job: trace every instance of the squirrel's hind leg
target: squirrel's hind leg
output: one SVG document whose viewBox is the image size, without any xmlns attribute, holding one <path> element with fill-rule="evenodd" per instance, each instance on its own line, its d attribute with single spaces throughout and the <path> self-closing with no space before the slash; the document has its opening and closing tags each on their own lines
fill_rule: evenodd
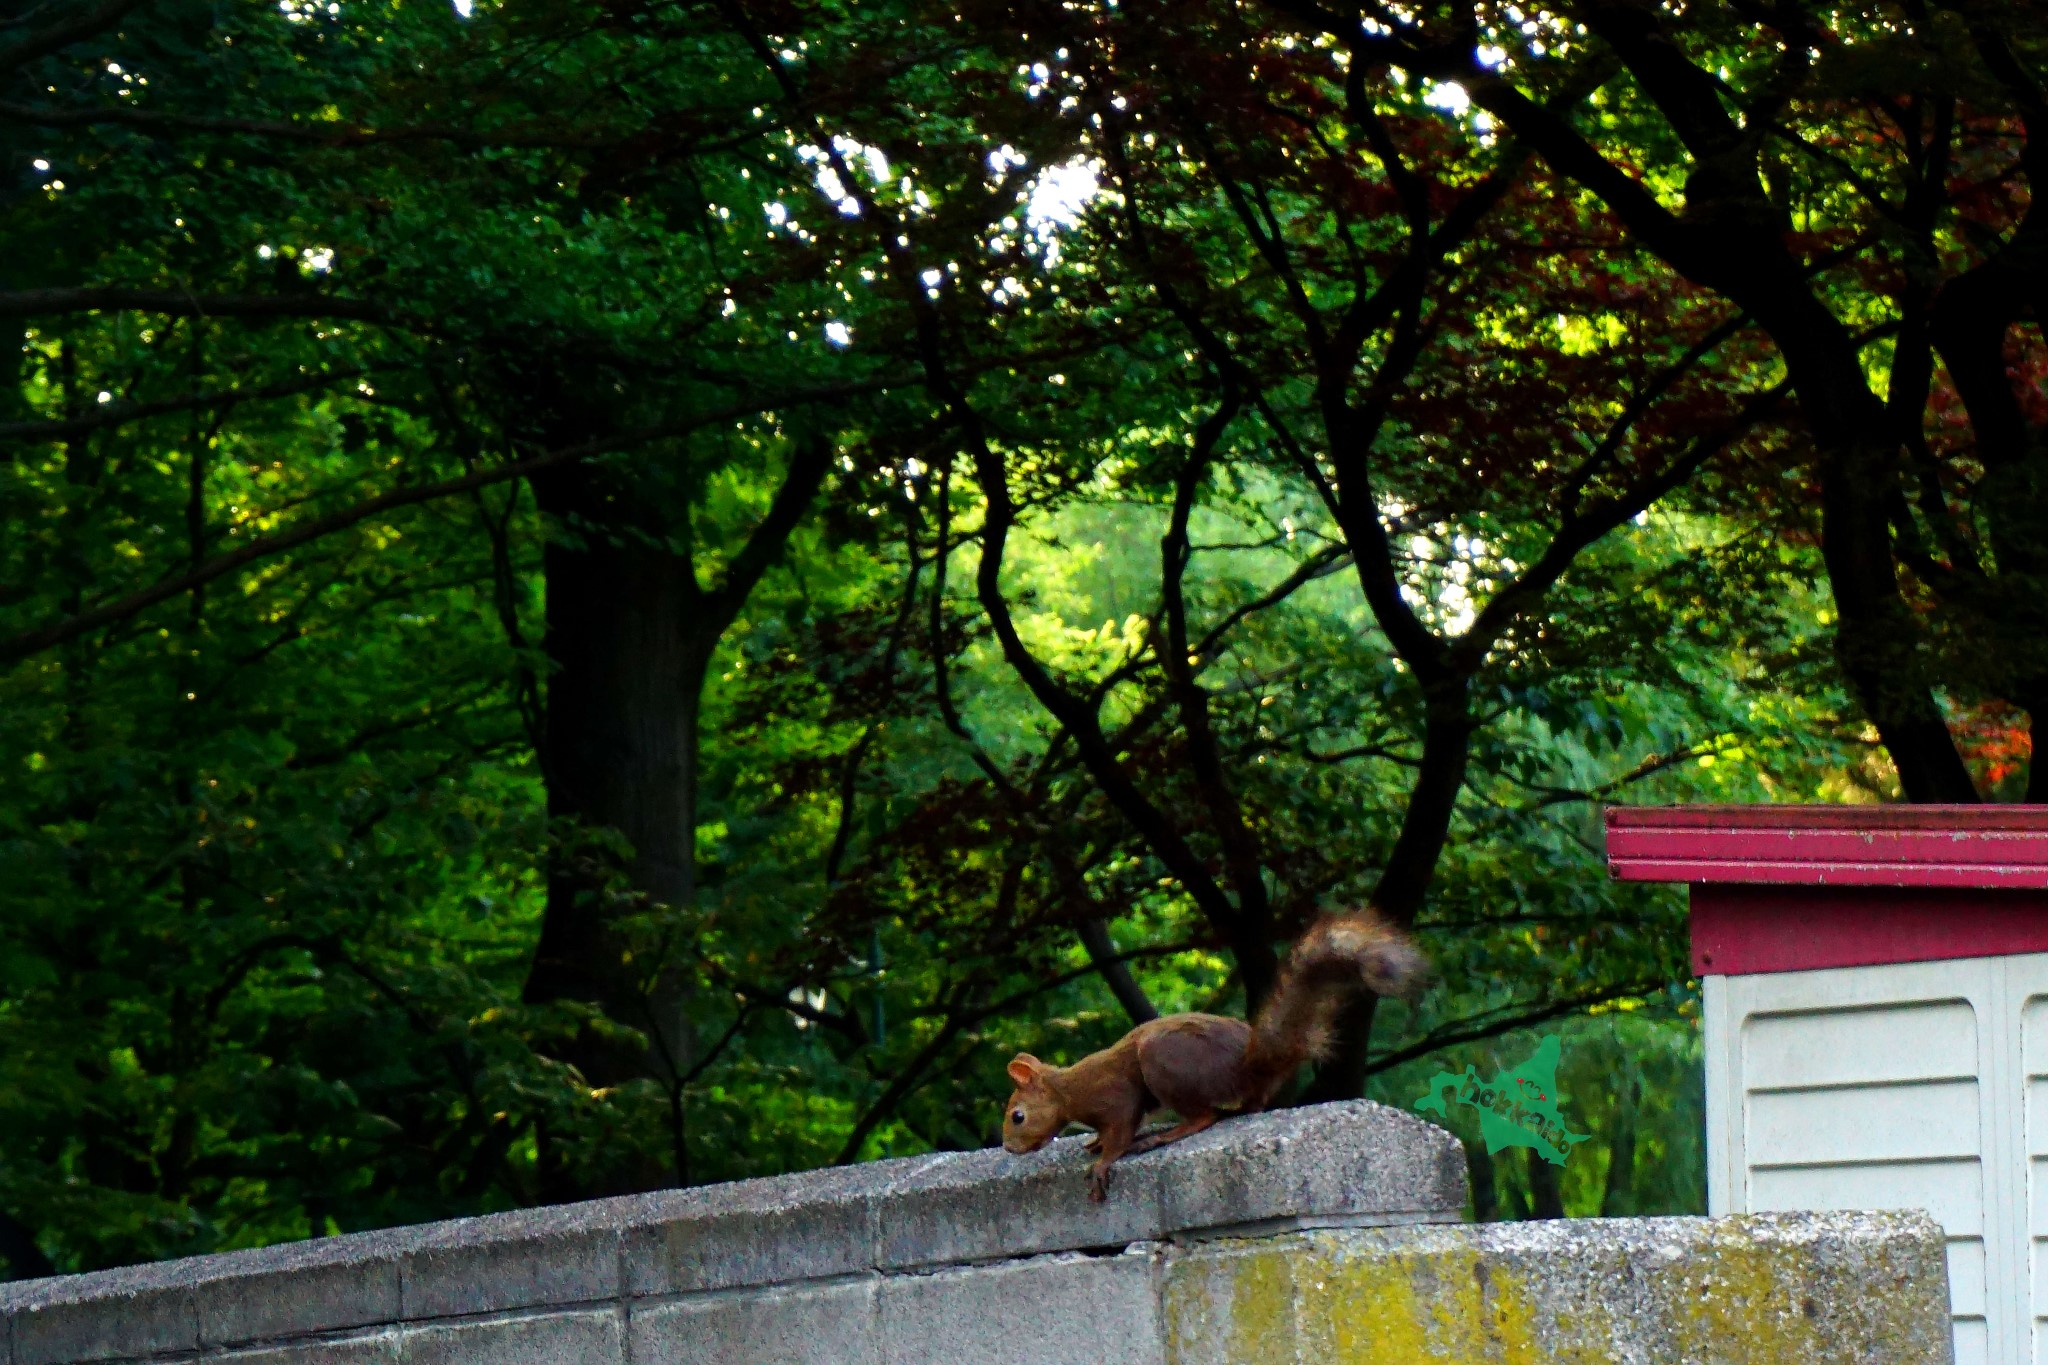
<svg viewBox="0 0 2048 1365">
<path fill-rule="evenodd" d="M 1175 1127 L 1138 1138 L 1126 1150 L 1126 1155 L 1135 1156 L 1199 1133 L 1214 1125 L 1219 1120 L 1215 1112 L 1188 1118 Z"/>
</svg>

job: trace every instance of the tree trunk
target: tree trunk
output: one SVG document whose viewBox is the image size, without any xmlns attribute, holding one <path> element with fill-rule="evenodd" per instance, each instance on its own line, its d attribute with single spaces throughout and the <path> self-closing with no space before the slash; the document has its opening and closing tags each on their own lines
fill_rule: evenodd
<svg viewBox="0 0 2048 1365">
<path fill-rule="evenodd" d="M 1557 1219 L 1565 1216 L 1561 1195 L 1560 1168 L 1539 1155 L 1532 1149 L 1525 1149 L 1528 1178 L 1530 1190 L 1529 1218 L 1534 1219 Z"/>
<path fill-rule="evenodd" d="M 2048 763 L 2044 763 L 2040 754 L 2041 726 L 2048 717 L 2048 693 L 2016 699 L 2016 703 L 2026 712 L 2028 719 L 2030 750 L 2027 780 L 2023 800 L 2025 804 L 2048 804 Z"/>
<path fill-rule="evenodd" d="M 1118 958 L 1105 918 L 1086 917 L 1076 925 L 1077 935 L 1095 968 L 1135 1026 L 1158 1018 L 1157 1010 L 1129 971 L 1128 963 Z"/>
<path fill-rule="evenodd" d="M 632 848 L 625 870 L 633 889 L 663 906 L 688 907 L 695 893 L 694 846 L 699 708 L 704 678 L 719 632 L 697 619 L 702 600 L 692 563 L 639 525 L 620 525 L 593 488 L 593 474 L 578 467 L 541 482 L 537 491 L 542 509 L 578 534 L 578 542 L 553 541 L 544 553 L 547 594 L 545 650 L 553 669 L 547 684 L 543 759 L 550 819 L 586 830 L 616 830 Z M 594 1085 L 608 1085 L 639 1075 L 668 1073 L 686 1050 L 675 1010 L 658 1008 L 649 982 L 626 963 L 611 904 L 595 883 L 589 861 L 569 856 L 551 868 L 541 936 L 524 995 L 529 1002 L 567 1000 L 597 1004 L 618 1022 L 649 1031 L 652 1057 L 587 1041 L 572 1058 Z"/>
<path fill-rule="evenodd" d="M 1428 688 L 1422 761 L 1393 850 L 1369 901 L 1396 924 L 1413 925 L 1443 851 L 1469 764 L 1470 742 L 1474 729 L 1470 708 L 1469 679 L 1454 674 Z M 1363 992 L 1342 1010 L 1333 1033 L 1333 1049 L 1301 1094 L 1300 1103 L 1316 1103 L 1364 1095 L 1378 997 Z"/>
<path fill-rule="evenodd" d="M 1609 1139 L 1609 1161 L 1601 1207 L 1601 1216 L 1626 1216 L 1635 1211 L 1633 1182 L 1637 1125 L 1637 1110 L 1640 1081 L 1631 1069 L 1617 1098 Z"/>
<path fill-rule="evenodd" d="M 1835 652 L 1838 664 L 1893 760 L 1909 802 L 1973 803 L 1980 800 L 1934 695 L 1925 631 L 1903 595 L 1892 540 L 1891 514 L 1900 490 L 1901 435 L 1882 401 L 1871 391 L 1855 336 L 1813 292 L 1776 235 L 1743 244 L 1737 232 L 1733 259 L 1749 263 L 1721 285 L 1726 293 L 1752 312 L 1776 344 L 1820 455 L 1822 553 L 1837 614 Z"/>
<path fill-rule="evenodd" d="M 670 1090 L 674 1167 L 623 1172 L 603 1189 L 580 1188 L 552 1158 L 544 1161 L 547 1198 L 581 1197 L 687 1180 L 681 1084 L 697 1052 L 685 1009 L 689 978 L 674 958 L 677 945 L 658 931 L 635 944 L 620 921 L 623 912 L 685 910 L 694 902 L 699 720 L 707 669 L 724 634 L 820 490 L 833 462 L 831 440 L 815 435 L 796 442 L 771 504 L 709 591 L 699 584 L 693 557 L 690 509 L 681 491 L 646 486 L 601 469 L 571 464 L 534 479 L 537 503 L 555 525 L 543 559 L 547 588 L 545 651 L 550 662 L 540 758 L 554 827 L 571 838 L 610 829 L 631 845 L 623 871 L 632 897 L 615 900 L 596 850 L 586 847 L 553 860 L 541 933 L 524 992 L 528 1003 L 570 1001 L 588 1004 L 645 1034 L 645 1047 L 621 1046 L 586 1028 L 563 1052 L 594 1087 L 652 1076 Z M 589 437 L 589 424 L 583 430 L 546 432 L 555 449 Z"/>
<path fill-rule="evenodd" d="M 1427 688 L 1425 728 L 1421 764 L 1392 853 L 1369 900 L 1390 919 L 1406 927 L 1415 921 L 1444 848 L 1469 765 L 1470 741 L 1475 728 L 1470 708 L 1470 681 L 1462 674 L 1454 674 Z"/>
<path fill-rule="evenodd" d="M 0 1262 L 6 1266 L 6 1274 L 0 1277 L 19 1280 L 47 1277 L 57 1274 L 55 1266 L 37 1244 L 32 1230 L 12 1215 L 0 1210 Z"/>
<path fill-rule="evenodd" d="M 1695 155 L 1682 214 L 1669 214 L 1556 114 L 1503 84 L 1481 83 L 1475 99 L 1533 143 L 1553 169 L 1601 195 L 1629 227 L 1632 236 L 1682 274 L 1745 309 L 1776 343 L 1820 454 L 1823 550 L 1838 611 L 1837 655 L 1848 681 L 1890 751 L 1909 800 L 1973 803 L 1978 797 L 1933 695 L 1923 633 L 1902 593 L 1892 552 L 1888 514 L 1897 490 L 1901 437 L 1883 403 L 1871 390 L 1857 337 L 1815 292 L 1804 265 L 1788 244 L 1789 221 L 1758 182 L 1755 146 L 1711 93 L 1714 79 L 1695 67 L 1635 7 L 1609 6 L 1588 10 L 1588 22 L 1627 64 Z"/>
<path fill-rule="evenodd" d="M 1923 632 L 1901 595 L 1891 545 L 1888 505 L 1895 478 L 1890 469 L 1895 453 L 1883 436 L 1847 441 L 1821 455 L 1822 547 L 1838 618 L 1835 647 L 1837 661 L 1893 760 L 1906 798 L 1911 802 L 1974 803 L 1980 798 L 1931 690 L 1921 652 Z"/>
<path fill-rule="evenodd" d="M 1499 1213 L 1499 1204 L 1495 1163 L 1482 1140 L 1465 1144 L 1473 1209 L 1473 1222 L 1493 1222 Z"/>
</svg>

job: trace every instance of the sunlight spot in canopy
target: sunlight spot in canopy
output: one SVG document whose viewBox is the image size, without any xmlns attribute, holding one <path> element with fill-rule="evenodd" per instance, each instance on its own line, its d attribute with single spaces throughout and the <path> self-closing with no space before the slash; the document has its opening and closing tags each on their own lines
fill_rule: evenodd
<svg viewBox="0 0 2048 1365">
<path fill-rule="evenodd" d="M 1456 114 L 1463 114 L 1470 106 L 1470 96 L 1464 87 L 1456 82 L 1427 82 L 1427 88 L 1423 98 L 1425 104 Z"/>
<path fill-rule="evenodd" d="M 795 1010 L 791 1011 L 794 1024 L 800 1031 L 813 1026 L 815 1015 L 822 1015 L 829 1000 L 827 993 L 821 989 L 814 990 L 799 986 L 790 991 L 787 998 L 792 1005 L 808 1009 L 809 1014 L 799 1013 Z"/>
<path fill-rule="evenodd" d="M 880 148 L 867 146 L 850 137 L 835 134 L 831 140 L 831 153 L 813 143 L 797 147 L 798 159 L 816 166 L 815 184 L 844 217 L 857 217 L 861 211 L 860 203 L 845 183 L 833 161 L 835 153 L 841 164 L 863 163 L 872 181 L 878 185 L 886 185 L 891 173 L 887 156 Z M 913 192 L 907 177 L 902 186 L 905 195 Z"/>
<path fill-rule="evenodd" d="M 1449 557 L 1438 557 L 1438 541 L 1423 533 L 1409 536 L 1407 550 L 1418 576 L 1400 585 L 1401 596 L 1440 634 L 1451 636 L 1463 635 L 1475 623 L 1478 610 L 1471 591 L 1481 577 L 1476 562 L 1488 556 L 1488 547 L 1481 537 L 1455 533 L 1449 537 Z M 1502 567 L 1512 572 L 1512 566 L 1503 561 Z"/>
<path fill-rule="evenodd" d="M 473 0 L 453 0 L 453 8 L 458 17 L 466 19 L 472 17 L 473 7 Z"/>
<path fill-rule="evenodd" d="M 1077 224 L 1090 201 L 1100 193 L 1099 163 L 1079 156 L 1065 163 L 1048 168 L 1034 180 L 1025 211 L 1025 221 L 1033 228 L 1041 231 L 1053 225 L 1071 227 Z"/>
<path fill-rule="evenodd" d="M 842 321 L 834 320 L 826 323 L 823 330 L 828 343 L 837 347 L 851 346 L 852 338 L 851 328 Z"/>
</svg>

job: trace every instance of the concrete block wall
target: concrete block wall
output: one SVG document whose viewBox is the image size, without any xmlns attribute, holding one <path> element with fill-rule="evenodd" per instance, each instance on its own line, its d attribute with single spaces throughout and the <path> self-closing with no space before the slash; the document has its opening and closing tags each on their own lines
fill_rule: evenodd
<svg viewBox="0 0 2048 1365">
<path fill-rule="evenodd" d="M 216 1361 L 229 1365 L 648 1365 L 858 1362 L 862 1365 L 1112 1362 L 1122 1365 L 1311 1360 L 1437 1361 L 1624 1360 L 1946 1361 L 1946 1278 L 1939 1234 L 1925 1219 L 1832 1217 L 1456 1227 L 1465 1196 L 1463 1152 L 1449 1135 L 1403 1112 L 1356 1101 L 1232 1120 L 1197 1138 L 1118 1165 L 1107 1203 L 1089 1204 L 1079 1139 L 1021 1159 L 995 1150 L 931 1156 L 487 1217 L 0 1287 L 0 1365 Z M 1646 1350 L 1771 1314 L 1795 1354 L 1672 1356 Z M 1640 1274 L 1636 1298 L 1607 1294 L 1610 1280 Z"/>
<path fill-rule="evenodd" d="M 1711 1218 L 1590 1219 L 1300 1234 L 1258 1241 L 1224 1240 L 1190 1248 L 1172 1258 L 1161 1287 L 1162 1360 L 1173 1365 L 1261 1365 L 1520 1365 L 1540 1361 L 1652 1365 L 1951 1365 L 1946 1255 L 1938 1223 L 1919 1213 L 1800 1213 Z"/>
</svg>

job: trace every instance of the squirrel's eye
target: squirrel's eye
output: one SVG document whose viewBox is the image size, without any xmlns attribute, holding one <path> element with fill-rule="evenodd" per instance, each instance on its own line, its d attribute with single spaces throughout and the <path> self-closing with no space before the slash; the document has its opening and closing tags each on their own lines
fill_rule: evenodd
<svg viewBox="0 0 2048 1365">
<path fill-rule="evenodd" d="M 1019 1108 L 1012 1111 L 1010 1117 L 1013 1124 L 1020 1125 L 1024 1123 L 1026 1116 L 1025 1110 Z"/>
</svg>

